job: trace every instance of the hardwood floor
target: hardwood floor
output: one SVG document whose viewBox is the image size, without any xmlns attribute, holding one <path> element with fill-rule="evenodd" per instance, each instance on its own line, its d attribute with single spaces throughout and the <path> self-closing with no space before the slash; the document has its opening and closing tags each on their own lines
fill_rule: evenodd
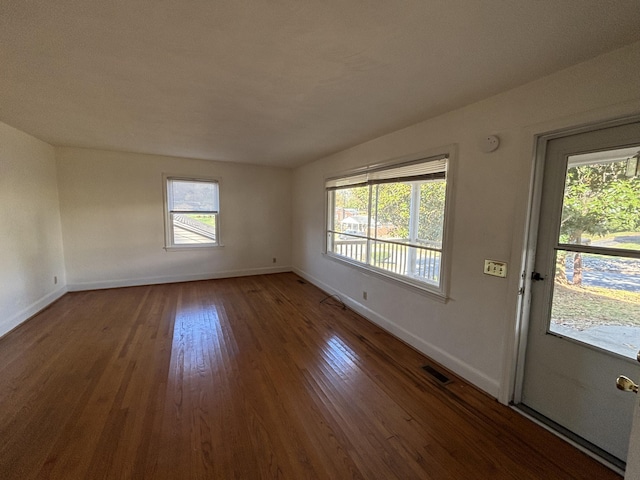
<svg viewBox="0 0 640 480">
<path fill-rule="evenodd" d="M 620 477 L 537 426 L 457 378 L 445 387 L 432 380 L 421 368 L 428 359 L 349 310 L 342 310 L 333 298 L 321 303 L 326 294 L 292 274 L 273 275 L 67 294 L 49 308 L 0 340 L 0 479 L 295 479 L 607 479 Z"/>
</svg>

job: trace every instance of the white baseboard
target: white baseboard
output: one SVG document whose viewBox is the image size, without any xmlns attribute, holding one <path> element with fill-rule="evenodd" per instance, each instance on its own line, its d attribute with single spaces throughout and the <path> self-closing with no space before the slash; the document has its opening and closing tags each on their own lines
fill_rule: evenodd
<svg viewBox="0 0 640 480">
<path fill-rule="evenodd" d="M 0 338 L 18 326 L 41 311 L 64 295 L 69 290 L 64 286 L 42 297 L 17 313 L 7 320 L 0 323 Z"/>
<path fill-rule="evenodd" d="M 372 310 L 309 274 L 299 269 L 294 267 L 293 272 L 330 294 L 337 294 L 345 305 L 419 351 L 450 370 L 495 398 L 499 395 L 500 389 L 499 382 L 489 377 L 482 372 L 437 346 L 422 339 L 385 317 Z"/>
<path fill-rule="evenodd" d="M 288 272 L 292 271 L 291 267 L 282 266 L 280 267 L 269 267 L 249 269 L 224 271 L 201 274 L 160 276 L 156 277 L 148 277 L 87 282 L 71 283 L 67 285 L 68 291 L 80 291 L 104 289 L 125 287 L 184 282 L 215 279 L 267 274 Z"/>
</svg>

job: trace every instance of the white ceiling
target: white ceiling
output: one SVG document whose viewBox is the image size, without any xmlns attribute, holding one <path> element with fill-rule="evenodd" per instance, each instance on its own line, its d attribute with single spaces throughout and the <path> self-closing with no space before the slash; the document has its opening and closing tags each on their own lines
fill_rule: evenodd
<svg viewBox="0 0 640 480">
<path fill-rule="evenodd" d="M 295 166 L 489 96 L 640 39 L 640 0 L 231 0 L 225 1 L 203 0 L 1 0 L 0 11 L 0 120 L 55 145 L 75 146 L 282 166 Z"/>
</svg>

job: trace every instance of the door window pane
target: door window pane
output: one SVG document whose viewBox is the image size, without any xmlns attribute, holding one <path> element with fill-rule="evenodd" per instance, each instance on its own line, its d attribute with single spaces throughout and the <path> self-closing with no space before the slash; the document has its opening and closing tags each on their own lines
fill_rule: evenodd
<svg viewBox="0 0 640 480">
<path fill-rule="evenodd" d="M 640 347 L 640 250 L 640 171 L 638 163 L 639 146 L 633 147 L 569 156 L 567 165 L 559 239 L 556 251 L 556 263 L 551 317 L 549 331 L 634 359 Z M 602 255 L 603 250 L 611 250 L 610 254 Z"/>
<path fill-rule="evenodd" d="M 640 251 L 640 167 L 638 161 L 640 146 L 629 148 L 569 156 L 565 184 L 559 241 L 560 244 L 569 244 L 590 245 L 600 247 Z"/>
<path fill-rule="evenodd" d="M 634 359 L 640 347 L 640 260 L 558 250 L 550 327 L 550 331 L 556 334 L 574 339 Z"/>
</svg>

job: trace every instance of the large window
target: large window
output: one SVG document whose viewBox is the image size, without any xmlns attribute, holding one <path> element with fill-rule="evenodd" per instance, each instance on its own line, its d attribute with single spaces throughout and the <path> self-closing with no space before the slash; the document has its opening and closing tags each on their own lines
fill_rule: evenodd
<svg viewBox="0 0 640 480">
<path fill-rule="evenodd" d="M 207 247 L 219 245 L 219 193 L 218 182 L 214 180 L 173 177 L 165 176 L 165 218 L 166 248 L 193 247 Z"/>
<path fill-rule="evenodd" d="M 444 295 L 443 272 L 443 248 L 445 224 L 448 154 L 434 157 L 364 170 L 326 180 L 328 222 L 327 227 L 327 253 L 337 259 L 345 261 L 439 294 Z"/>
</svg>

